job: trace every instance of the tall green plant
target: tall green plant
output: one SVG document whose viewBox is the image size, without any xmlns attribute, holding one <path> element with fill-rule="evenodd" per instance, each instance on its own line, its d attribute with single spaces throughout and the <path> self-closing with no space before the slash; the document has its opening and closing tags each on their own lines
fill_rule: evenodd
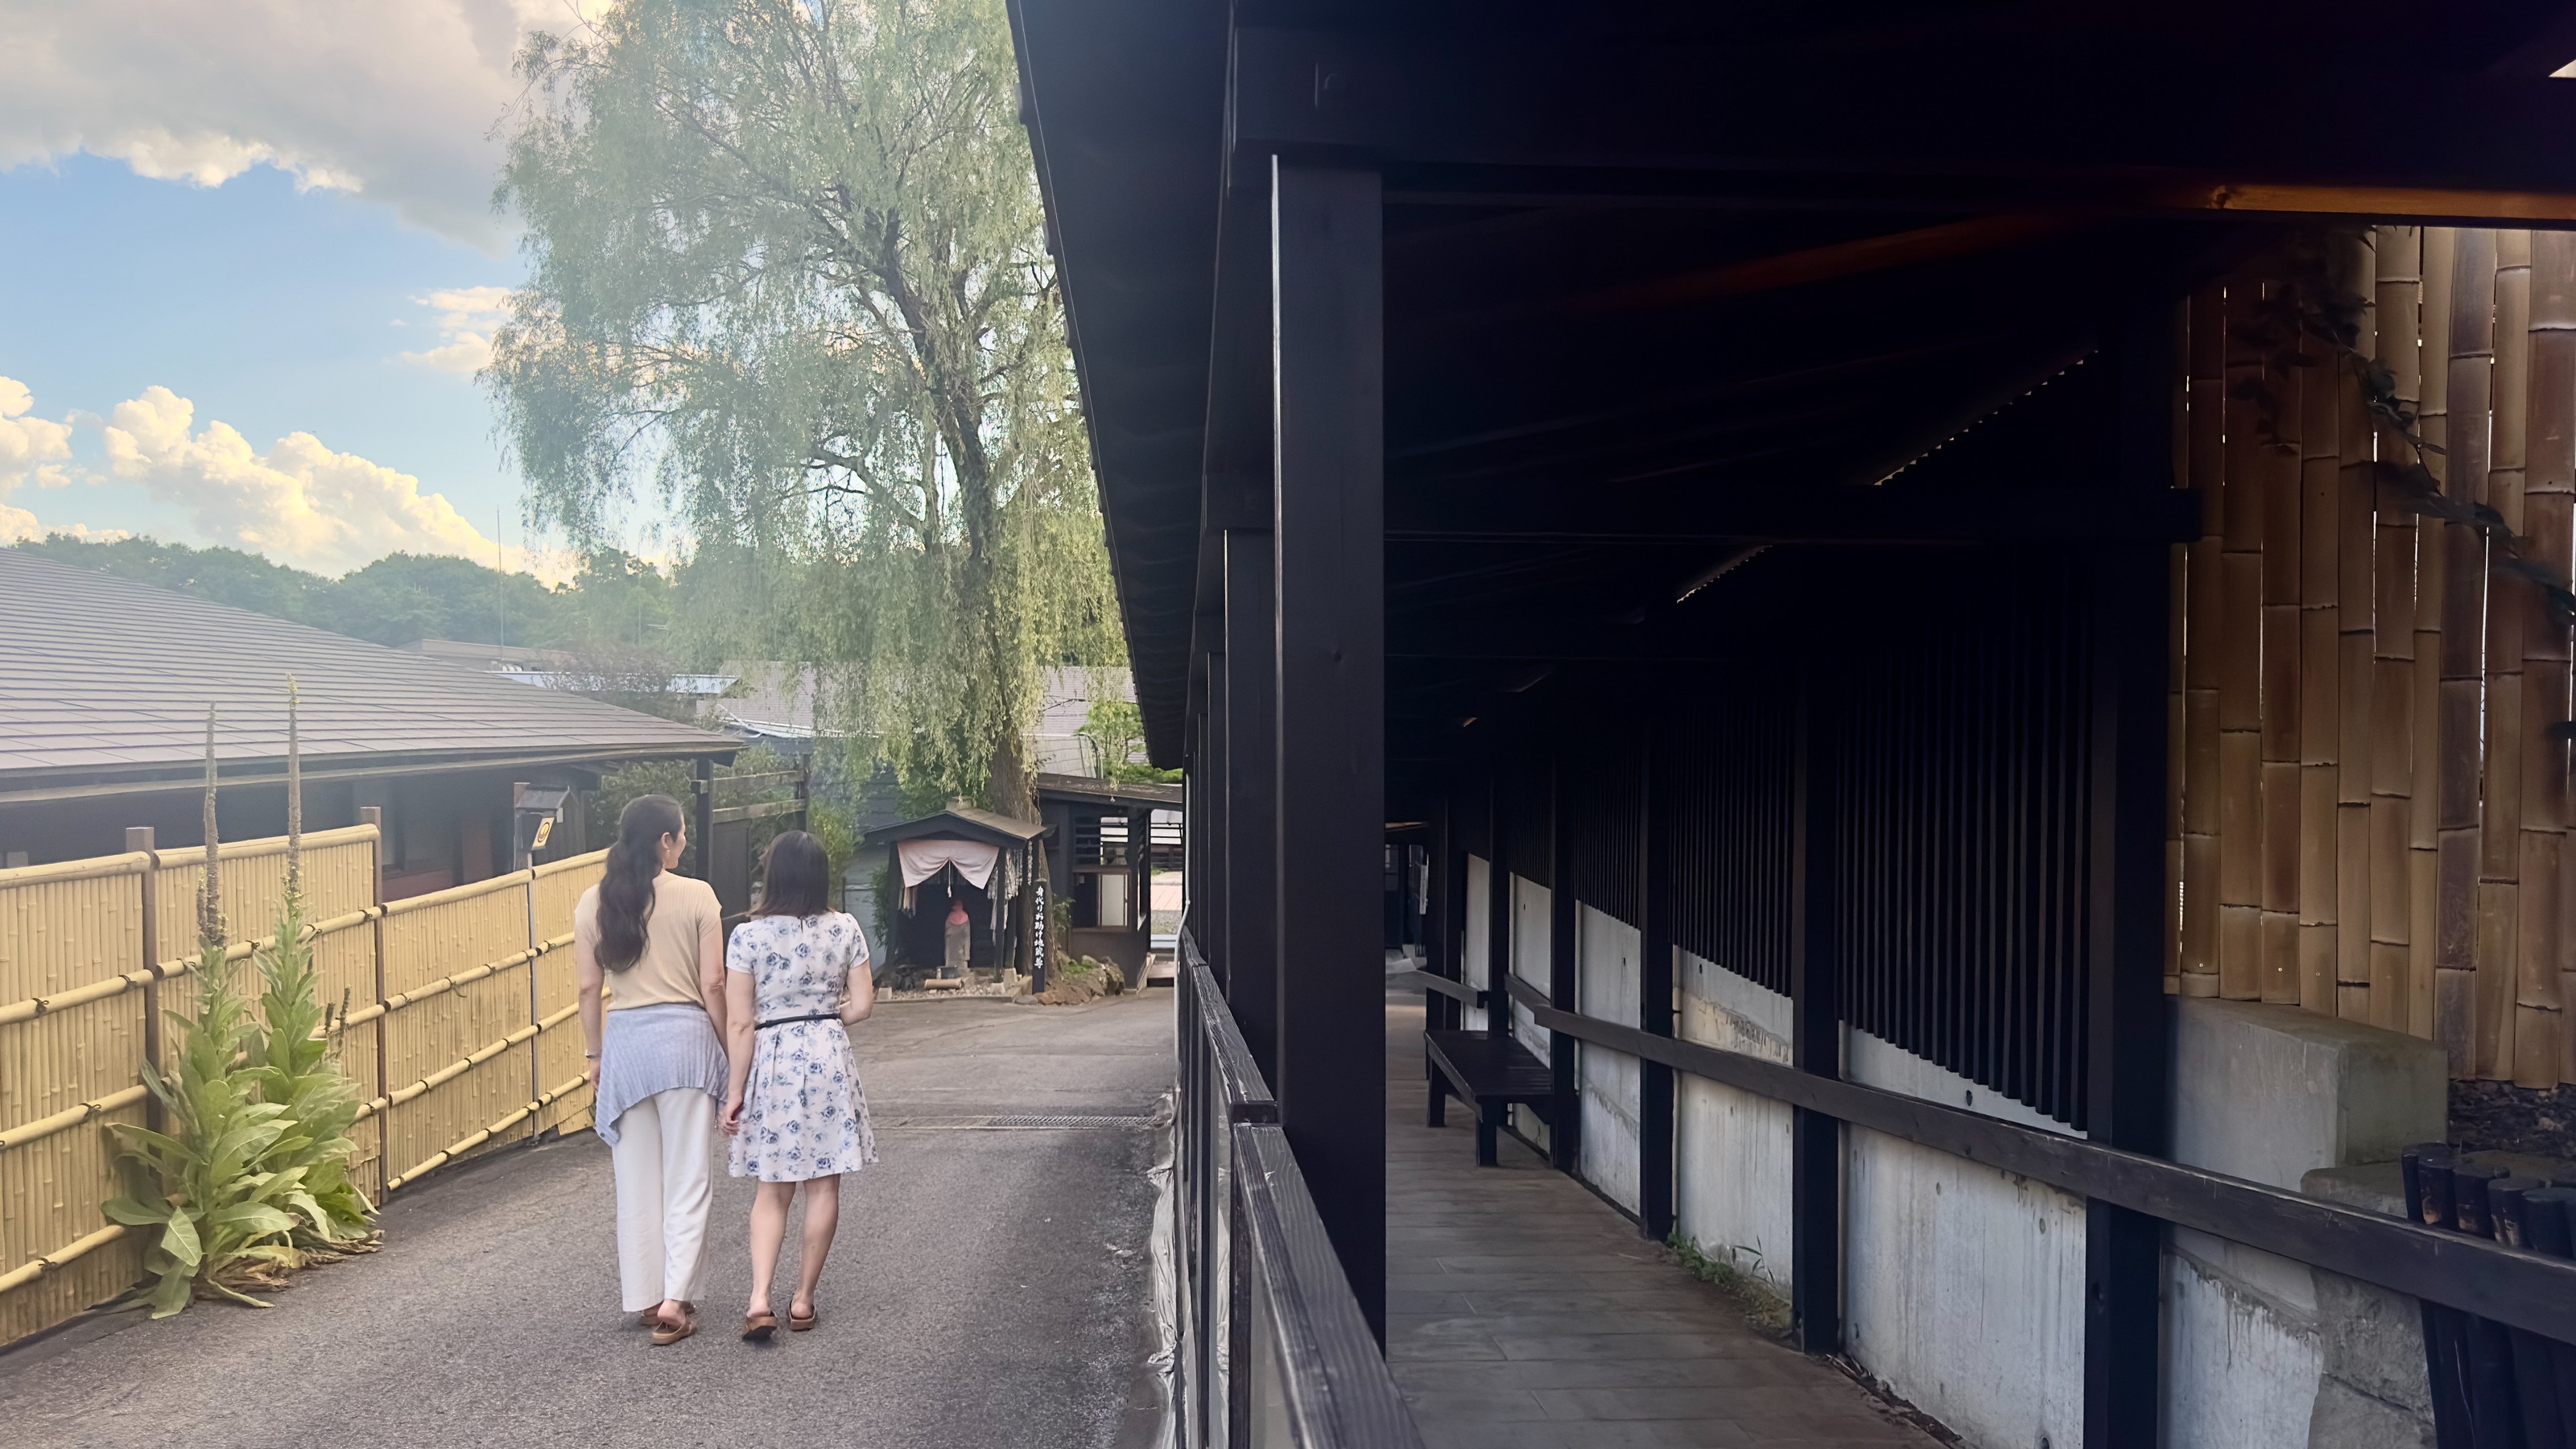
<svg viewBox="0 0 2576 1449">
<path fill-rule="evenodd" d="M 354 1090 L 330 1060 L 301 892 L 300 765 L 289 680 L 289 835 L 286 896 L 275 936 L 252 953 L 266 983 L 257 1017 L 233 982 L 220 899 L 220 856 L 215 825 L 214 710 L 208 710 L 205 807 L 206 873 L 199 900 L 199 1005 L 194 1015 L 171 1012 L 179 1040 L 175 1074 L 145 1061 L 143 1081 L 163 1107 L 168 1132 L 112 1123 L 128 1192 L 105 1205 L 107 1217 L 129 1227 L 159 1230 L 146 1252 L 147 1281 L 135 1294 L 158 1318 L 176 1314 L 196 1297 L 221 1297 L 265 1307 L 250 1291 L 280 1286 L 286 1272 L 318 1259 L 369 1246 L 371 1207 L 346 1172 L 355 1147 L 346 1135 L 358 1112 Z"/>
</svg>

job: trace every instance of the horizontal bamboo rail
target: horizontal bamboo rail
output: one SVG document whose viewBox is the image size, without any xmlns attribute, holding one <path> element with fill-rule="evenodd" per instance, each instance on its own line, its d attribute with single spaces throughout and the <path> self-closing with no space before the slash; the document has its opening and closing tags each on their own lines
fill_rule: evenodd
<svg viewBox="0 0 2576 1449">
<path fill-rule="evenodd" d="M 538 1097 L 499 1120 L 467 1136 L 405 1172 L 388 1178 L 385 1186 L 389 1192 L 482 1145 L 587 1084 L 588 1078 L 585 1072 L 542 1092 Z"/>
<path fill-rule="evenodd" d="M 149 1096 L 149 1089 L 141 1084 L 48 1116 L 0 1132 L 0 1152 L 21 1147 L 144 1101 Z"/>
<path fill-rule="evenodd" d="M 111 1224 L 50 1253 L 39 1256 L 19 1268 L 0 1274 L 0 1295 L 33 1282 L 45 1274 L 69 1265 L 97 1249 L 125 1237 L 129 1231 L 124 1225 Z"/>
</svg>

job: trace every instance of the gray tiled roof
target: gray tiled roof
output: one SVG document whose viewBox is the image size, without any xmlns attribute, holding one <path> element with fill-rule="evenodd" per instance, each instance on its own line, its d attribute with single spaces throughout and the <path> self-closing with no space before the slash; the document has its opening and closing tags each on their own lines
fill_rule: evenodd
<svg viewBox="0 0 2576 1449">
<path fill-rule="evenodd" d="M 224 762 L 282 759 L 285 745 L 285 679 L 291 672 L 299 685 L 301 753 L 314 767 L 359 765 L 366 757 L 432 758 L 713 754 L 739 747 L 731 738 L 563 692 L 514 683 L 472 669 L 0 548 L 0 781 L 24 786 L 42 778 L 159 774 L 202 760 L 205 708 L 218 707 L 217 755 Z"/>
</svg>

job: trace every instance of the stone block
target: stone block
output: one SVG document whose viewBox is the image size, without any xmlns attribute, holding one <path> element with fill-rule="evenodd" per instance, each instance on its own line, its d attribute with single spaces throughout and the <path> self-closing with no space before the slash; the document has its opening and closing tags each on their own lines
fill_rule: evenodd
<svg viewBox="0 0 2576 1449">
<path fill-rule="evenodd" d="M 2407 1143 L 2442 1138 L 2446 1122 L 2448 1081 L 2445 1055 L 2436 1043 L 2287 1006 L 2173 996 L 2174 1157 L 2181 1161 L 2293 1191 L 2310 1170 L 2394 1160 Z"/>
</svg>

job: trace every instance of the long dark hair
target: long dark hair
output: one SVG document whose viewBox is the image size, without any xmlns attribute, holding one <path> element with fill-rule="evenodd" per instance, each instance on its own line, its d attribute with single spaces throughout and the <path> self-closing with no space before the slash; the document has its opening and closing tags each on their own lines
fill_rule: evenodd
<svg viewBox="0 0 2576 1449">
<path fill-rule="evenodd" d="M 607 851 L 604 875 L 599 885 L 597 961 L 607 970 L 620 972 L 633 966 L 644 950 L 646 925 L 655 901 L 654 880 L 661 872 L 661 840 L 685 833 L 680 803 L 668 796 L 651 793 L 632 800 L 620 814 L 617 840 Z"/>
<path fill-rule="evenodd" d="M 763 877 L 758 899 L 749 913 L 754 916 L 782 915 L 803 918 L 817 915 L 827 911 L 828 857 L 818 838 L 804 831 L 786 831 L 772 840 L 762 855 Z"/>
</svg>

